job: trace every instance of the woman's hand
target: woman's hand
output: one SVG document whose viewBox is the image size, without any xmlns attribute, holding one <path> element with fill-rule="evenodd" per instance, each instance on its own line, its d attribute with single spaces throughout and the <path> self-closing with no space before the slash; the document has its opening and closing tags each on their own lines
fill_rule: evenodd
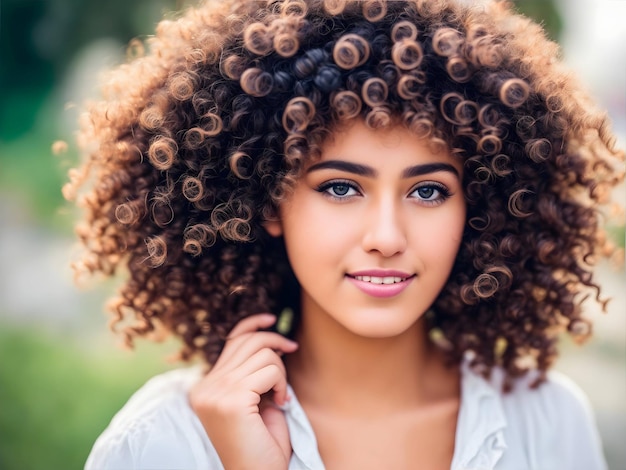
<svg viewBox="0 0 626 470">
<path fill-rule="evenodd" d="M 271 326 L 276 320 L 275 315 L 259 314 L 244 319 L 233 328 L 217 361 L 210 371 L 189 393 L 190 404 L 202 423 L 226 470 L 253 469 L 287 469 L 291 454 L 291 448 L 286 421 L 282 411 L 275 407 L 285 403 L 288 398 L 286 372 L 280 355 L 293 352 L 298 348 L 296 343 L 276 333 L 258 330 Z M 266 394 L 271 391 L 274 397 L 270 398 Z"/>
</svg>

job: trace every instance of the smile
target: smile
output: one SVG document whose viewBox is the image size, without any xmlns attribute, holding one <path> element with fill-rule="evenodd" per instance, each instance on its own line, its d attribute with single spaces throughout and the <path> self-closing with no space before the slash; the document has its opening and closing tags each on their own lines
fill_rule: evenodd
<svg viewBox="0 0 626 470">
<path fill-rule="evenodd" d="M 365 282 L 369 282 L 373 284 L 393 284 L 403 282 L 408 278 L 397 277 L 393 276 L 380 277 L 376 276 L 354 276 L 354 279 Z"/>
<path fill-rule="evenodd" d="M 349 274 L 345 277 L 358 289 L 369 296 L 380 298 L 387 298 L 397 296 L 407 288 L 416 276 L 410 274 L 399 272 L 392 272 L 388 273 L 378 272 L 373 272 L 368 275 L 364 273 L 353 274 Z"/>
</svg>

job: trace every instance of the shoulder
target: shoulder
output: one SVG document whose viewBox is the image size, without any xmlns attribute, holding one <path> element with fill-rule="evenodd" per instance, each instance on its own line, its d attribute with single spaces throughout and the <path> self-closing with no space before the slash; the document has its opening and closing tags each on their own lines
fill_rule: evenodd
<svg viewBox="0 0 626 470">
<path fill-rule="evenodd" d="M 212 447 L 198 419 L 189 406 L 187 395 L 190 388 L 200 378 L 202 373 L 199 367 L 173 370 L 152 378 L 133 395 L 124 406 L 113 418 L 109 425 L 96 441 L 85 466 L 86 469 L 99 469 L 181 468 L 213 467 L 209 466 Z"/>
<path fill-rule="evenodd" d="M 529 387 L 537 376 L 531 373 L 515 382 L 511 391 L 502 395 L 502 405 L 507 424 L 505 432 L 508 448 L 514 445 L 525 450 L 527 458 L 536 459 L 536 464 L 548 468 L 593 469 L 603 469 L 605 466 L 599 434 L 588 398 L 578 385 L 565 375 L 556 371 L 550 371 L 547 376 L 547 380 L 535 388 Z"/>
<path fill-rule="evenodd" d="M 531 417 L 537 421 L 541 420 L 543 424 L 553 431 L 568 424 L 595 424 L 590 403 L 587 397 L 580 387 L 567 376 L 557 371 L 550 371 L 547 375 L 546 381 L 534 388 L 530 387 L 537 375 L 531 372 L 524 377 L 516 380 L 511 391 L 502 395 L 502 400 L 508 417 L 512 420 L 527 418 Z"/>
</svg>

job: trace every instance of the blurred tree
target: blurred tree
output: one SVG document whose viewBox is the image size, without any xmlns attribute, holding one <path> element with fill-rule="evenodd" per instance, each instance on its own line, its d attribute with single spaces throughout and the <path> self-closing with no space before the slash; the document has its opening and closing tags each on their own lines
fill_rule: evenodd
<svg viewBox="0 0 626 470">
<path fill-rule="evenodd" d="M 8 196 L 24 210 L 47 224 L 52 223 L 58 227 L 64 227 L 68 223 L 56 217 L 62 202 L 60 190 L 67 168 L 62 166 L 59 160 L 52 157 L 50 149 L 52 142 L 60 137 L 59 118 L 62 112 L 61 105 L 50 100 L 58 97 L 57 89 L 65 78 L 71 63 L 80 50 L 96 40 L 109 38 L 119 43 L 121 52 L 131 38 L 152 33 L 156 22 L 167 12 L 183 8 L 186 0 L 1 0 L 0 22 L 0 187 L 5 205 Z"/>
<path fill-rule="evenodd" d="M 32 126 L 38 108 L 62 77 L 69 63 L 80 48 L 99 38 L 114 38 L 124 44 L 134 37 L 151 33 L 155 24 L 166 11 L 171 11 L 183 6 L 181 0 L 106 0 L 3 0 L 0 33 L 0 101 L 4 104 L 0 109 L 0 140 L 8 140 L 18 137 Z"/>
</svg>

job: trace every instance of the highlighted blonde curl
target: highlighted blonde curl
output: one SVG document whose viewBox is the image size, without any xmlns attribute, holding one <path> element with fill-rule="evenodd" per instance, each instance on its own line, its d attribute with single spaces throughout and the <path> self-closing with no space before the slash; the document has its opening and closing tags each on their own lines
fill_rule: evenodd
<svg viewBox="0 0 626 470">
<path fill-rule="evenodd" d="M 361 66 L 368 60 L 370 53 L 370 46 L 366 40 L 360 36 L 355 34 L 346 34 L 337 41 L 333 50 L 333 58 L 335 62 L 340 68 L 349 70 Z"/>
</svg>

